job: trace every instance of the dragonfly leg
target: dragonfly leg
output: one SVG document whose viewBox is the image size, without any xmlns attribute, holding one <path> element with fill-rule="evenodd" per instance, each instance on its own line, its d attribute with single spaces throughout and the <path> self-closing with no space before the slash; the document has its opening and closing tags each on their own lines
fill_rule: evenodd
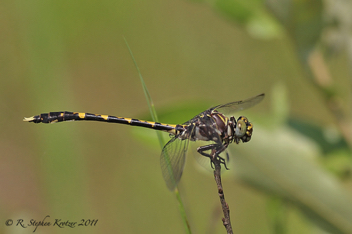
<svg viewBox="0 0 352 234">
<path fill-rule="evenodd" d="M 221 164 L 223 164 L 226 169 L 229 170 L 227 167 L 225 159 L 219 156 L 220 153 L 224 151 L 227 147 L 227 145 L 221 145 L 219 148 L 219 144 L 209 144 L 211 145 L 207 145 L 199 147 L 198 146 L 197 152 L 206 157 L 210 158 L 211 162 L 211 166 L 214 170 L 213 164 L 215 159 L 216 160 L 219 160 Z M 209 154 L 204 151 L 206 151 L 210 150 L 212 151 L 212 154 Z"/>
</svg>

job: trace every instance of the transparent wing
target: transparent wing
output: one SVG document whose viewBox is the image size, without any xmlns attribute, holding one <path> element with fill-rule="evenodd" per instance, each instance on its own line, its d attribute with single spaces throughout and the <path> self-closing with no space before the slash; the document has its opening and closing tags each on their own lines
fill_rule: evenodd
<svg viewBox="0 0 352 234">
<path fill-rule="evenodd" d="M 265 95 L 264 93 L 258 95 L 248 99 L 239 101 L 231 102 L 226 104 L 215 106 L 195 116 L 190 120 L 184 123 L 183 124 L 183 125 L 187 125 L 191 123 L 203 115 L 210 114 L 212 110 L 216 110 L 224 114 L 228 114 L 247 109 L 257 104 L 262 101 Z"/>
<path fill-rule="evenodd" d="M 180 179 L 182 175 L 185 163 L 186 154 L 188 146 L 189 141 L 188 139 L 182 140 L 178 139 L 175 135 L 164 147 L 160 159 L 160 161 L 163 177 L 169 190 L 174 190 Z"/>
<path fill-rule="evenodd" d="M 225 104 L 216 106 L 210 109 L 211 110 L 216 110 L 222 113 L 231 113 L 239 111 L 244 110 L 253 106 L 257 104 L 262 101 L 265 95 L 263 92 L 262 94 L 260 94 L 251 98 L 244 100 L 232 102 Z"/>
</svg>

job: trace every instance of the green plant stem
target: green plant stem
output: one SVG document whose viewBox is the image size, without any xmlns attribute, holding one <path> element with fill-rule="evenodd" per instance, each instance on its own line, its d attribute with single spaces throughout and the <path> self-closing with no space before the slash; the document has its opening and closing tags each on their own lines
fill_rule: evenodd
<svg viewBox="0 0 352 234">
<path fill-rule="evenodd" d="M 124 40 L 127 46 L 138 73 L 148 105 L 152 119 L 155 122 L 159 122 L 158 119 L 156 111 L 152 100 L 148 90 L 135 59 L 131 50 L 127 42 L 126 38 L 124 38 Z M 186 233 L 190 234 L 191 232 L 190 226 L 187 218 L 183 203 L 178 189 L 176 185 L 176 189 L 174 191 L 177 200 L 179 205 L 179 209 L 186 231 Z M 165 143 L 164 142 L 161 132 L 157 131 L 156 132 L 161 148 L 162 149 Z M 171 169 L 171 164 L 170 167 Z M 172 174 L 172 169 L 171 172 Z"/>
</svg>

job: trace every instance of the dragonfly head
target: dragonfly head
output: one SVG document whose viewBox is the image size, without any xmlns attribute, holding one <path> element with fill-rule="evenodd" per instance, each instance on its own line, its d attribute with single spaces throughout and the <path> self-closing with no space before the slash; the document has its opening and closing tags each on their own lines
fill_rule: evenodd
<svg viewBox="0 0 352 234">
<path fill-rule="evenodd" d="M 250 141 L 252 135 L 253 129 L 253 125 L 249 122 L 247 118 L 243 116 L 240 116 L 237 120 L 234 131 L 235 138 L 239 139 L 236 142 L 238 143 L 241 138 L 242 142 L 246 142 Z"/>
</svg>

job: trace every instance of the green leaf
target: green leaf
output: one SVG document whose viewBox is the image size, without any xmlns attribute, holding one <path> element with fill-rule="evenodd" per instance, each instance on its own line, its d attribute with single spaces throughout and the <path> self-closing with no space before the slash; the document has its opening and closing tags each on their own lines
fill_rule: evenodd
<svg viewBox="0 0 352 234">
<path fill-rule="evenodd" d="M 232 21 L 242 26 L 253 36 L 257 38 L 265 39 L 269 39 L 281 36 L 283 32 L 281 26 L 277 22 L 267 11 L 263 0 L 250 0 L 246 1 L 240 0 L 216 0 L 218 1 L 211 2 L 216 10 L 225 16 Z"/>
</svg>

